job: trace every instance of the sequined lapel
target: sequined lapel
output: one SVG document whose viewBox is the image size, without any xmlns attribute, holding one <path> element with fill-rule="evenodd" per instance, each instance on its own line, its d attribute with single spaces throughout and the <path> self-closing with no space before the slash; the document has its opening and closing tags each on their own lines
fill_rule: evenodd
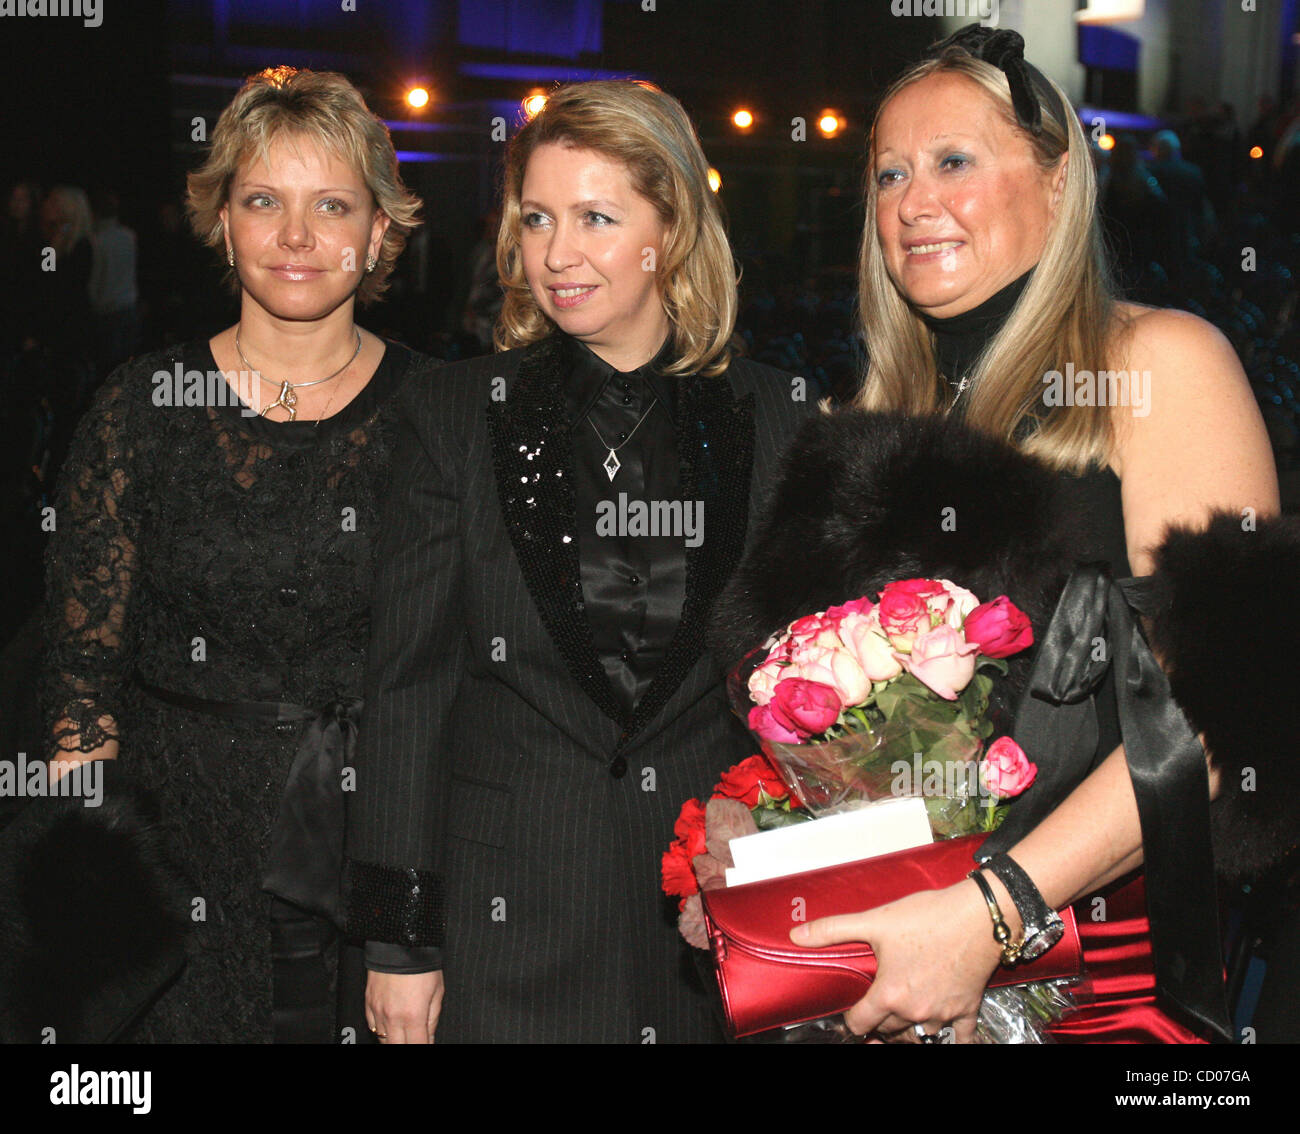
<svg viewBox="0 0 1300 1134">
<path fill-rule="evenodd" d="M 706 627 L 712 604 L 740 560 L 746 537 L 754 448 L 753 394 L 736 399 L 728 377 L 706 378 L 695 376 L 681 382 L 677 419 L 677 439 L 683 500 L 703 500 L 704 531 L 699 546 L 686 548 L 686 576 L 682 618 L 653 681 L 637 704 L 619 742 L 620 750 L 664 707 L 704 652 Z"/>
<path fill-rule="evenodd" d="M 549 338 L 527 351 L 506 400 L 489 404 L 488 415 L 495 474 L 505 523 L 526 583 L 543 622 L 572 676 L 606 715 L 623 726 L 627 718 L 596 653 L 584 607 L 579 560 L 571 439 L 563 395 L 563 376 L 566 357 L 563 339 Z"/>
</svg>

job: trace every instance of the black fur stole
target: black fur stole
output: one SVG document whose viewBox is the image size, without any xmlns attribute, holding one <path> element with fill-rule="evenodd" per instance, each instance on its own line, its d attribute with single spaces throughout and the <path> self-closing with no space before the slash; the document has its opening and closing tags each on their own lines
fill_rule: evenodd
<svg viewBox="0 0 1300 1134">
<path fill-rule="evenodd" d="M 780 474 L 746 556 L 714 608 L 710 645 L 728 667 L 796 618 L 866 594 L 873 598 L 887 582 L 915 577 L 945 578 L 988 601 L 1004 593 L 1030 617 L 1037 634 L 1046 626 L 1074 562 L 1096 556 L 1093 525 L 1064 480 L 1038 462 L 951 419 L 844 411 L 805 422 L 784 456 Z M 1009 680 L 995 683 L 993 710 L 1008 720 L 1032 664 L 1027 653 L 1012 658 Z"/>
<path fill-rule="evenodd" d="M 1296 691 L 1297 652 L 1300 648 L 1300 520 L 1293 516 L 1263 521 L 1228 513 L 1216 515 L 1205 530 L 1170 529 L 1156 556 L 1156 579 L 1164 599 L 1163 610 L 1149 622 L 1149 640 L 1169 676 L 1172 693 L 1213 757 L 1221 776 L 1220 793 L 1210 809 L 1217 870 L 1235 882 L 1259 877 L 1300 842 L 1300 707 Z"/>
<path fill-rule="evenodd" d="M 100 1043 L 121 1038 L 183 965 L 187 920 L 183 887 L 166 861 L 151 802 L 141 790 L 127 784 L 115 760 L 103 762 L 104 795 L 99 807 L 87 807 L 76 797 L 33 799 L 0 834 L 0 1042 Z"/>
</svg>

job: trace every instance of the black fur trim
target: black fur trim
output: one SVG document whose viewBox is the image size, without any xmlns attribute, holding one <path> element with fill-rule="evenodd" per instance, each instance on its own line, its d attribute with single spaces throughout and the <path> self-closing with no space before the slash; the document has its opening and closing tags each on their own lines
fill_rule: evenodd
<svg viewBox="0 0 1300 1134">
<path fill-rule="evenodd" d="M 1234 882 L 1260 875 L 1300 842 L 1300 724 L 1296 711 L 1296 656 L 1300 635 L 1300 520 L 1284 518 L 1247 523 L 1240 514 L 1219 514 L 1204 531 L 1172 528 L 1156 555 L 1156 574 L 1165 608 L 1150 621 L 1150 642 L 1168 673 L 1172 691 L 1194 728 L 1201 734 L 1221 775 L 1220 795 L 1211 808 L 1217 868 Z M 1254 790 L 1241 790 L 1252 769 Z"/>
<path fill-rule="evenodd" d="M 0 1038 L 7 1042 L 39 1042 L 52 1036 L 55 1042 L 107 1042 L 121 1037 L 181 968 L 188 924 L 183 887 L 167 864 L 149 799 L 125 782 L 111 760 L 105 766 L 101 805 L 89 808 L 78 798 L 36 798 L 0 834 Z"/>
<path fill-rule="evenodd" d="M 1004 593 L 1029 616 L 1037 632 L 1044 630 L 1074 561 L 1092 556 L 1095 542 L 1063 479 L 1034 459 L 950 419 L 843 411 L 806 421 L 785 455 L 777 486 L 757 530 L 752 548 L 714 608 L 710 646 L 728 668 L 795 618 L 864 595 L 874 595 L 889 581 L 919 576 L 946 578 L 988 601 Z M 1028 677 L 1030 653 L 1011 659 L 1010 680 L 996 684 L 994 710 L 1009 711 Z"/>
</svg>

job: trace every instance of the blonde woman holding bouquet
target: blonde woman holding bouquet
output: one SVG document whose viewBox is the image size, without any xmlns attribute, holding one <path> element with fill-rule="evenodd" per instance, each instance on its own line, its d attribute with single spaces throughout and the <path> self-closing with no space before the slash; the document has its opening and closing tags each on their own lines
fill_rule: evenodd
<svg viewBox="0 0 1300 1134">
<path fill-rule="evenodd" d="M 983 989 L 1000 961 L 1043 954 L 1060 937 L 1054 911 L 1079 901 L 1078 922 L 1098 1000 L 1054 1028 L 1057 1040 L 1079 1042 L 1192 1042 L 1227 1031 L 1213 874 L 1236 879 L 1265 870 L 1297 841 L 1296 770 L 1275 659 L 1295 634 L 1300 532 L 1279 519 L 1276 479 L 1263 423 L 1239 363 L 1222 335 L 1192 315 L 1122 303 L 1110 291 L 1095 215 L 1095 182 L 1085 137 L 1062 91 L 1025 61 L 1019 35 L 972 26 L 936 46 L 886 92 L 871 131 L 859 300 L 870 363 L 856 409 L 809 422 L 794 443 L 754 548 L 719 604 L 714 640 L 734 660 L 797 617 L 915 576 L 949 579 L 983 597 L 1005 594 L 1032 619 L 1035 642 L 993 696 L 999 733 L 1012 731 L 1041 772 L 981 853 L 1000 852 L 971 878 L 854 915 L 812 922 L 791 933 L 797 945 L 869 941 L 880 963 L 875 984 L 845 1016 L 854 1033 L 890 1042 L 972 1041 Z M 1258 791 L 1241 792 L 1243 767 L 1258 773 Z M 1143 614 L 1154 657 L 1136 626 Z"/>
</svg>

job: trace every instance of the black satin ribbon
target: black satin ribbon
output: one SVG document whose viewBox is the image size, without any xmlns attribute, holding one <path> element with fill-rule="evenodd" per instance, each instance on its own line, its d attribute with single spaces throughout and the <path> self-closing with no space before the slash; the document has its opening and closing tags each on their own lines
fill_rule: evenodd
<svg viewBox="0 0 1300 1134">
<path fill-rule="evenodd" d="M 1010 29 L 997 29 L 970 24 L 930 47 L 925 53 L 927 57 L 937 57 L 950 48 L 961 48 L 971 55 L 1000 69 L 1006 76 L 1014 110 L 1020 125 L 1037 137 L 1043 130 L 1041 106 L 1045 104 L 1064 128 L 1067 121 L 1060 97 L 1039 69 L 1024 58 L 1024 39 L 1018 32 Z"/>
<path fill-rule="evenodd" d="M 286 778 L 277 816 L 271 831 L 269 854 L 261 889 L 341 927 L 343 919 L 341 889 L 344 819 L 343 768 L 353 764 L 362 700 L 336 700 L 316 711 L 293 703 L 209 700 L 162 689 L 137 678 L 137 682 L 147 694 L 168 704 L 226 719 L 265 724 L 306 723 Z"/>
<path fill-rule="evenodd" d="M 338 934 L 327 920 L 307 913 L 274 897 L 268 898 L 272 968 L 272 1037 L 275 1044 L 324 1044 L 333 1042 L 336 1019 L 334 989 L 329 954 Z"/>
<path fill-rule="evenodd" d="M 1152 583 L 1146 578 L 1112 581 L 1103 565 L 1078 566 L 1069 579 L 1038 649 L 1028 688 L 1017 714 L 1014 737 L 1039 767 L 1038 781 L 1010 808 L 1006 822 L 981 846 L 981 857 L 1010 848 L 1036 827 L 1091 770 L 1098 736 L 1095 694 L 1108 666 L 1113 666 L 1122 739 L 1141 823 L 1148 909 L 1158 991 L 1169 1001 L 1225 1039 L 1232 1039 L 1224 991 L 1204 749 L 1171 694 L 1168 680 L 1143 637 L 1133 613 L 1150 606 Z"/>
</svg>

